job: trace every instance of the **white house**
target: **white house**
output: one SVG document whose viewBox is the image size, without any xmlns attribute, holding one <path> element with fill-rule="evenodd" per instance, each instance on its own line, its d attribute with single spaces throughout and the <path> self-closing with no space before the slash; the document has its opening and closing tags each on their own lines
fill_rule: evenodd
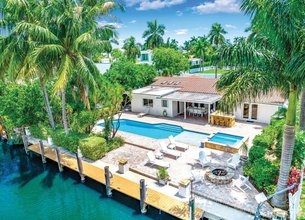
<svg viewBox="0 0 305 220">
<path fill-rule="evenodd" d="M 132 97 L 131 106 L 132 112 L 138 113 L 143 112 L 147 112 L 152 115 L 160 116 L 175 117 L 179 116 L 185 118 L 195 115 L 207 118 L 208 122 L 210 121 L 210 113 L 216 110 L 218 102 L 221 98 L 221 94 L 217 90 L 215 85 L 218 79 L 205 78 L 196 76 L 191 76 L 187 77 L 157 77 L 155 82 L 148 86 L 143 88 L 137 89 L 132 92 Z M 275 92 L 271 94 L 262 96 L 250 102 L 245 102 L 238 106 L 234 111 L 235 118 L 241 120 L 265 123 L 269 123 L 272 115 L 281 107 L 283 106 L 285 99 L 280 93 Z"/>
<path fill-rule="evenodd" d="M 151 50 L 143 50 L 145 51 L 141 51 L 141 53 L 137 60 L 138 60 L 139 63 L 143 64 L 147 64 L 152 65 L 153 63 L 152 59 L 153 55 Z"/>
</svg>

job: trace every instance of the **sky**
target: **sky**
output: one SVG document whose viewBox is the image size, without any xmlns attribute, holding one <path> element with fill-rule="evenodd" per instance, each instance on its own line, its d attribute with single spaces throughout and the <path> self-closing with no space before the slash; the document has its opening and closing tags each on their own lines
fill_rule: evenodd
<svg viewBox="0 0 305 220">
<path fill-rule="evenodd" d="M 123 40 L 131 36 L 134 36 L 138 42 L 143 43 L 144 41 L 142 35 L 147 26 L 147 21 L 152 21 L 157 18 L 158 23 L 165 25 L 166 29 L 164 39 L 171 38 L 175 38 L 182 45 L 184 41 L 189 39 L 193 36 L 200 36 L 207 35 L 213 23 L 220 23 L 228 33 L 224 36 L 228 39 L 232 40 L 236 37 L 241 36 L 247 36 L 245 29 L 249 26 L 250 19 L 239 10 L 240 0 L 122 0 L 125 6 L 125 11 L 123 12 L 118 10 L 112 13 L 114 17 L 105 21 L 99 21 L 102 23 L 111 23 L 116 26 L 119 34 L 119 42 L 121 47 Z"/>
</svg>

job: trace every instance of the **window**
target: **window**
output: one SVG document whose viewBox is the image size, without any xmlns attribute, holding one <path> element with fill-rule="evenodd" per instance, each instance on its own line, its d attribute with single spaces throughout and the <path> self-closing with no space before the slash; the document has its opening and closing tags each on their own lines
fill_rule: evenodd
<svg viewBox="0 0 305 220">
<path fill-rule="evenodd" d="M 252 104 L 252 108 L 251 119 L 256 120 L 257 120 L 258 106 L 257 104 Z"/>
<path fill-rule="evenodd" d="M 248 119 L 249 117 L 249 104 L 244 104 L 243 113 L 243 118 Z"/>
<path fill-rule="evenodd" d="M 143 99 L 143 105 L 147 107 L 153 107 L 153 100 L 151 99 Z"/>
<path fill-rule="evenodd" d="M 142 54 L 141 57 L 141 61 L 148 61 L 148 54 Z"/>
<path fill-rule="evenodd" d="M 166 100 L 162 100 L 162 107 L 163 107 L 167 108 L 168 106 L 168 101 Z"/>
</svg>

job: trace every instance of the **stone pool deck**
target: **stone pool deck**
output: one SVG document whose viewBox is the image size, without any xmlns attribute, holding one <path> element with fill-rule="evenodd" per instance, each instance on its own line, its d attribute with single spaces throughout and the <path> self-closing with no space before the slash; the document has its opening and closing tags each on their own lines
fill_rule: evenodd
<svg viewBox="0 0 305 220">
<path fill-rule="evenodd" d="M 230 213 L 234 213 L 234 219 L 251 219 L 256 210 L 257 204 L 254 197 L 258 192 L 251 183 L 251 190 L 247 190 L 246 193 L 239 190 L 232 186 L 232 183 L 225 185 L 216 185 L 204 180 L 202 183 L 194 184 L 194 191 L 196 195 L 196 205 L 206 211 L 210 210 L 210 212 L 220 214 L 224 210 L 232 210 L 227 212 L 227 219 Z M 147 163 L 147 152 L 152 151 L 156 151 L 160 148 L 159 144 L 160 140 L 153 139 L 125 132 L 118 131 L 118 134 L 124 138 L 127 143 L 122 147 L 108 153 L 101 161 L 117 166 L 119 158 L 128 158 L 131 169 L 145 176 L 156 177 L 157 168 Z M 208 124 L 195 124 L 188 121 L 181 122 L 181 121 L 174 119 L 161 118 L 146 116 L 142 118 L 137 118 L 136 114 L 123 114 L 122 119 L 126 119 L 140 121 L 148 123 L 167 123 L 181 126 L 185 129 L 207 133 L 212 133 L 221 132 L 243 136 L 248 136 L 251 144 L 254 136 L 260 132 L 264 125 L 260 124 L 237 122 L 235 127 L 231 128 L 225 128 L 217 126 L 213 126 Z M 200 172 L 203 177 L 207 169 L 201 169 L 197 161 L 198 156 L 202 148 L 195 146 L 190 146 L 190 149 L 182 153 L 182 157 L 175 160 L 165 157 L 164 160 L 169 162 L 171 165 L 168 171 L 171 178 L 171 182 L 174 186 L 182 179 L 191 177 L 193 172 Z M 233 154 L 216 150 L 206 148 L 205 150 L 209 159 L 213 163 L 225 165 L 226 162 Z M 262 215 L 267 218 L 271 218 L 272 209 L 270 205 L 266 204 L 261 210 Z M 240 166 L 235 173 L 234 179 L 242 173 L 242 167 Z M 239 215 L 234 210 L 240 210 L 240 218 L 235 217 Z M 101 129 L 97 127 L 94 129 L 98 130 Z M 169 141 L 162 138 L 162 141 Z M 251 214 L 246 217 L 248 212 Z M 218 212 L 216 207 L 219 206 Z"/>
</svg>

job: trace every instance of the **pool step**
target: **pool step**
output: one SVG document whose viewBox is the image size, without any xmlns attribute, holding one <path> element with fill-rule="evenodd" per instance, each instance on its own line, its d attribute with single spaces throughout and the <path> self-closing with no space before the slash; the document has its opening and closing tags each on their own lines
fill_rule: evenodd
<svg viewBox="0 0 305 220">
<path fill-rule="evenodd" d="M 156 128 L 168 131 L 171 131 L 176 133 L 180 133 L 184 131 L 184 129 L 182 127 L 173 125 L 165 124 L 159 124 L 155 125 Z"/>
</svg>

